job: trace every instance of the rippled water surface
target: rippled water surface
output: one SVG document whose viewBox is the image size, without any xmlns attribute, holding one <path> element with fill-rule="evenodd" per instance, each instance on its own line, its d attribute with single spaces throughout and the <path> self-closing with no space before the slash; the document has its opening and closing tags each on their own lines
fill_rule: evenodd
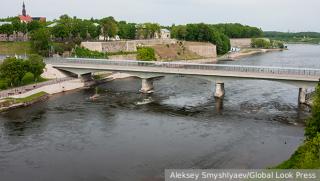
<svg viewBox="0 0 320 181">
<path fill-rule="evenodd" d="M 89 97 L 94 94 L 95 89 L 81 90 L 53 96 L 47 101 L 29 107 L 6 112 L 0 114 L 0 180 L 76 180 L 161 180 L 165 168 L 263 168 L 275 165 L 287 159 L 303 140 L 303 120 L 309 114 L 306 109 L 297 105 L 298 88 L 277 82 L 249 80 L 225 82 L 226 96 L 223 102 L 213 98 L 214 83 L 191 77 L 169 76 L 155 82 L 155 93 L 149 96 L 139 94 L 141 80 L 133 78 L 115 81 L 99 86 L 105 90 L 96 101 L 89 101 Z M 269 65 L 278 66 L 284 65 L 310 67 L 320 66 L 320 46 L 304 45 L 289 45 L 289 51 L 275 52 L 243 59 L 236 62 L 223 62 L 230 64 Z"/>
</svg>

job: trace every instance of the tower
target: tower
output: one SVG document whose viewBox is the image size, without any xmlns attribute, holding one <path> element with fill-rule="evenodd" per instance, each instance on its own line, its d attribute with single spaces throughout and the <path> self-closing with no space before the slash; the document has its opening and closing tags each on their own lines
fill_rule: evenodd
<svg viewBox="0 0 320 181">
<path fill-rule="evenodd" d="M 25 3 L 23 1 L 23 7 L 22 5 L 23 9 L 22 10 L 22 14 L 23 16 L 27 16 L 26 10 L 25 7 Z"/>
</svg>

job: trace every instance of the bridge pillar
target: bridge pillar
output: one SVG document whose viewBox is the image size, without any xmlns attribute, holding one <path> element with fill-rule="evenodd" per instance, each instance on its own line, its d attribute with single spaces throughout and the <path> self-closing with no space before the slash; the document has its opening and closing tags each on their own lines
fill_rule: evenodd
<svg viewBox="0 0 320 181">
<path fill-rule="evenodd" d="M 299 104 L 305 104 L 307 100 L 306 97 L 307 93 L 307 89 L 305 88 L 299 88 L 299 92 L 298 101 Z"/>
<path fill-rule="evenodd" d="M 150 78 L 148 79 L 143 78 L 142 81 L 142 86 L 140 92 L 143 93 L 150 94 L 148 93 L 153 93 L 154 91 L 153 79 Z"/>
<path fill-rule="evenodd" d="M 216 85 L 214 97 L 219 98 L 223 98 L 225 94 L 224 83 L 220 82 L 218 83 L 216 83 Z"/>
</svg>

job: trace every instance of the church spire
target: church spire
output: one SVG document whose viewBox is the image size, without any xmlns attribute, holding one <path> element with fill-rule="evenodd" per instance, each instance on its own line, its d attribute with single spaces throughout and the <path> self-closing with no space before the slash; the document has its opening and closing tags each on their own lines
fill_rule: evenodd
<svg viewBox="0 0 320 181">
<path fill-rule="evenodd" d="M 22 10 L 22 14 L 23 16 L 27 16 L 26 10 L 25 7 L 25 3 L 23 1 L 23 7 L 22 5 L 23 9 Z"/>
</svg>

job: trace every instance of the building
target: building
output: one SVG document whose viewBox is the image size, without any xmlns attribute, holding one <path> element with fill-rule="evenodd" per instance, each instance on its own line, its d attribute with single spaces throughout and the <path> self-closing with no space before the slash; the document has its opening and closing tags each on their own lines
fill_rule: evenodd
<svg viewBox="0 0 320 181">
<path fill-rule="evenodd" d="M 170 39 L 171 37 L 171 32 L 167 29 L 161 29 L 160 32 L 160 39 Z"/>
<path fill-rule="evenodd" d="M 171 39 L 171 32 L 167 29 L 160 29 L 160 32 L 156 32 L 154 35 L 154 38 L 157 39 Z"/>
<path fill-rule="evenodd" d="M 25 4 L 23 1 L 22 11 L 22 15 L 20 15 L 18 16 L 21 22 L 24 23 L 30 23 L 31 21 L 35 21 L 46 22 L 46 18 L 44 17 L 30 17 L 32 16 L 28 15 L 26 9 Z"/>
</svg>

